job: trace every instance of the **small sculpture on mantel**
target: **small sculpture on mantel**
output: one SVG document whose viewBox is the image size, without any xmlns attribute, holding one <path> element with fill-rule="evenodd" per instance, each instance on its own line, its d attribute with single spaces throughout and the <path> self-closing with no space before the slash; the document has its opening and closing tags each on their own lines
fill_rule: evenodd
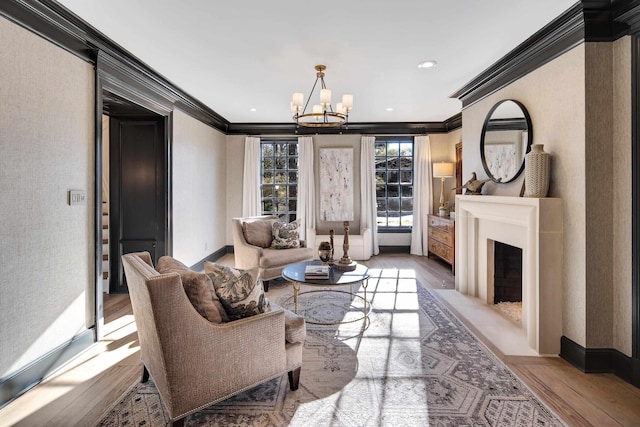
<svg viewBox="0 0 640 427">
<path fill-rule="evenodd" d="M 491 179 L 479 180 L 477 178 L 476 172 L 472 172 L 471 179 L 461 186 L 456 187 L 451 190 L 465 189 L 465 195 L 481 195 L 482 188 L 485 183 L 492 180 Z"/>
</svg>

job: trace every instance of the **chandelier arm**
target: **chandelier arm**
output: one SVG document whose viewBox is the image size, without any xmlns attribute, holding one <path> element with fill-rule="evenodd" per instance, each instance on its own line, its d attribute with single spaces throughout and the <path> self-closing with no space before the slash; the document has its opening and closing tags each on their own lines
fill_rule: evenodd
<svg viewBox="0 0 640 427">
<path fill-rule="evenodd" d="M 302 112 L 302 114 L 305 114 L 307 107 L 312 95 L 318 81 L 319 77 L 317 77 L 311 90 L 308 97 Z"/>
</svg>

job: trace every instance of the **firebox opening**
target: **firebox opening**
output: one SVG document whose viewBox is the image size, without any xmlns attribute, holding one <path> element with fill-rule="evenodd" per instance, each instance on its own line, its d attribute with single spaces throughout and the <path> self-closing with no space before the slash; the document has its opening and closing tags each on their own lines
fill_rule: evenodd
<svg viewBox="0 0 640 427">
<path fill-rule="evenodd" d="M 498 241 L 494 241 L 494 304 L 496 309 L 516 323 L 521 325 L 522 311 L 522 249 Z"/>
</svg>

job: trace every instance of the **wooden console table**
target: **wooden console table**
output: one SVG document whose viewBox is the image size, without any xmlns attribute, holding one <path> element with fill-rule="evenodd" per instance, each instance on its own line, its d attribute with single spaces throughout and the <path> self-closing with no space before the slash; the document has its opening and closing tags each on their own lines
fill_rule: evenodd
<svg viewBox="0 0 640 427">
<path fill-rule="evenodd" d="M 451 265 L 452 271 L 455 275 L 455 224 L 454 220 L 448 218 L 432 215 L 428 215 L 428 234 L 429 238 L 428 245 L 428 256 L 433 254 L 440 258 Z"/>
</svg>

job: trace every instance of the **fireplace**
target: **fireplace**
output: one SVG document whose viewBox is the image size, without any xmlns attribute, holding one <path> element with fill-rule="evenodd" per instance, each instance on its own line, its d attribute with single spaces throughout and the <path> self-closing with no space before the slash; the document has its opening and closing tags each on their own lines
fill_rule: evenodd
<svg viewBox="0 0 640 427">
<path fill-rule="evenodd" d="M 522 302 L 522 249 L 498 241 L 494 241 L 493 246 L 493 303 L 498 304 L 502 302 Z"/>
<path fill-rule="evenodd" d="M 456 197 L 456 289 L 459 293 L 476 297 L 488 304 L 494 304 L 494 247 L 496 241 L 522 250 L 521 272 L 522 306 L 522 326 L 527 336 L 528 345 L 540 354 L 558 354 L 560 350 L 560 340 L 562 333 L 562 206 L 560 198 L 529 198 L 494 196 L 460 196 Z"/>
</svg>

